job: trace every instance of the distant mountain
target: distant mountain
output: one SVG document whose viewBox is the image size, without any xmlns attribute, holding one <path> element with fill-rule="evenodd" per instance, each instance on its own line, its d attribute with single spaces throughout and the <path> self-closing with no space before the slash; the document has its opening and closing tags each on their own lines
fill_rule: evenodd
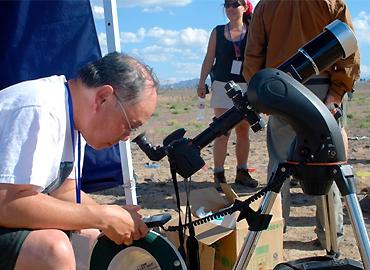
<svg viewBox="0 0 370 270">
<path fill-rule="evenodd" d="M 165 84 L 161 84 L 161 89 L 165 90 L 174 89 L 172 90 L 187 89 L 197 89 L 198 84 L 199 82 L 199 78 L 194 78 L 196 79 L 185 80 L 174 83 Z M 370 79 L 366 78 L 361 78 L 359 81 L 359 83 L 369 83 L 370 81 Z M 207 83 L 209 87 L 211 84 L 210 80 L 208 78 L 206 82 Z"/>
<path fill-rule="evenodd" d="M 173 90 L 180 89 L 196 89 L 198 85 L 199 81 L 199 78 L 194 78 L 196 79 L 185 80 L 174 83 L 169 84 L 165 84 L 161 85 L 161 89 L 175 89 Z M 210 85 L 210 81 L 207 80 L 207 84 Z"/>
</svg>

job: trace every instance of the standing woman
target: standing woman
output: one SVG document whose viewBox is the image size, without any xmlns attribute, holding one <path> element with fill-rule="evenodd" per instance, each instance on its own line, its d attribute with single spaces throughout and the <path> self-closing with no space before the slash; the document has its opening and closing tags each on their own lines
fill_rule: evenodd
<svg viewBox="0 0 370 270">
<path fill-rule="evenodd" d="M 207 52 L 202 65 L 199 84 L 197 90 L 198 96 L 204 98 L 206 94 L 205 83 L 207 76 L 210 75 L 212 82 L 212 89 L 211 106 L 214 110 L 214 116 L 219 117 L 233 106 L 231 99 L 227 97 L 224 87 L 227 82 L 231 80 L 239 84 L 244 93 L 248 87 L 241 73 L 243 64 L 247 33 L 253 7 L 251 3 L 247 0 L 225 0 L 224 4 L 225 12 L 230 21 L 225 25 L 219 25 L 214 28 L 212 32 L 209 40 Z M 237 162 L 235 182 L 246 186 L 254 187 L 258 187 L 258 182 L 249 175 L 247 163 L 250 145 L 249 138 L 249 123 L 244 120 L 235 126 L 236 138 L 236 145 L 235 150 Z M 219 188 L 221 183 L 226 183 L 224 171 L 224 163 L 226 158 L 229 135 L 221 136 L 215 139 L 213 152 L 214 164 L 214 181 L 217 188 Z"/>
</svg>

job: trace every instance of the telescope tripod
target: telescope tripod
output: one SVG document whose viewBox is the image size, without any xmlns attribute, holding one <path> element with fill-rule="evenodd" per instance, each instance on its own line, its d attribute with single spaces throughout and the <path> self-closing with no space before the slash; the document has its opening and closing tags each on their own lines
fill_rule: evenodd
<svg viewBox="0 0 370 270">
<path fill-rule="evenodd" d="M 360 207 L 356 196 L 356 192 L 354 180 L 354 173 L 352 167 L 347 164 L 339 164 L 337 165 L 330 165 L 328 168 L 341 193 L 344 197 L 350 219 L 362 260 L 364 269 L 369 270 L 370 262 L 370 248 L 369 239 Z M 280 163 L 270 182 L 278 182 L 282 183 L 273 190 L 267 192 L 262 201 L 259 210 L 260 214 L 269 214 L 279 192 L 280 192 L 283 181 L 280 179 L 287 179 L 287 176 L 295 175 L 303 166 L 316 166 L 314 165 L 304 165 L 291 162 L 286 162 L 284 163 Z M 235 270 L 241 270 L 246 269 L 256 246 L 262 231 L 249 231 L 233 268 Z M 338 251 L 335 228 L 332 221 L 333 213 L 330 215 L 330 202 L 329 198 L 329 205 L 325 208 L 329 209 L 327 217 L 329 226 L 325 226 L 327 239 L 327 253 L 331 254 Z M 327 200 L 328 194 L 323 194 L 323 200 Z M 360 268 L 352 268 L 356 269 Z"/>
</svg>

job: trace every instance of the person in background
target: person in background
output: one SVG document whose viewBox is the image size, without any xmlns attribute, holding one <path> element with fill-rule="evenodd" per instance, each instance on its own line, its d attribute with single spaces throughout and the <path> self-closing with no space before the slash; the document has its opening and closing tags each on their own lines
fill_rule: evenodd
<svg viewBox="0 0 370 270">
<path fill-rule="evenodd" d="M 101 149 L 114 145 L 120 140 L 127 140 L 132 132 L 146 122 L 155 110 L 157 99 L 157 82 L 148 68 L 130 56 L 115 52 L 88 64 L 82 68 L 76 78 L 68 80 L 63 76 L 53 76 L 19 83 L 0 91 L 0 270 L 17 269 L 76 269 L 74 252 L 67 231 L 80 231 L 95 238 L 101 232 L 117 244 L 124 243 L 128 245 L 147 234 L 148 230 L 139 212 L 140 206 L 99 205 L 85 193 L 81 192 L 81 203 L 76 203 L 76 186 L 72 172 L 75 154 L 81 150 L 76 147 L 79 132 L 89 145 L 96 149 Z"/>
<path fill-rule="evenodd" d="M 256 7 L 249 29 L 247 46 L 245 52 L 245 63 L 243 69 L 243 75 L 248 82 L 254 74 L 261 69 L 269 67 L 277 67 L 290 57 L 296 53 L 298 49 L 323 31 L 324 27 L 336 19 L 343 21 L 353 29 L 351 16 L 344 0 L 303 0 L 299 1 L 289 0 L 261 0 Z M 318 76 L 314 77 L 304 84 L 327 105 L 340 104 L 345 94 L 351 92 L 355 81 L 359 78 L 359 53 L 358 52 L 344 60 L 339 60 L 335 64 Z M 267 131 L 267 145 L 269 157 L 268 172 L 268 180 L 280 162 L 287 159 L 289 148 L 295 137 L 295 131 L 281 118 L 273 115 L 269 117 Z M 316 232 L 318 239 L 314 240 L 314 244 L 326 248 L 325 239 L 322 203 L 320 197 L 316 197 Z M 335 215 L 338 239 L 343 236 L 343 211 L 339 189 L 333 183 Z M 286 222 L 289 218 L 290 204 L 289 182 L 287 180 L 282 188 L 282 196 L 283 216 Z M 344 129 L 342 129 L 345 144 L 348 144 Z"/>
<path fill-rule="evenodd" d="M 225 11 L 229 22 L 225 25 L 218 25 L 213 29 L 209 40 L 207 52 L 203 61 L 197 93 L 199 97 L 204 98 L 206 94 L 205 83 L 207 76 L 211 76 L 212 83 L 211 90 L 212 88 L 211 106 L 214 110 L 214 116 L 219 117 L 233 106 L 232 100 L 227 97 L 224 87 L 227 82 L 232 80 L 240 85 L 244 92 L 246 91 L 246 84 L 241 72 L 244 59 L 244 51 L 247 41 L 247 34 L 253 8 L 252 4 L 247 0 L 225 0 L 224 5 Z M 258 183 L 249 173 L 247 164 L 250 146 L 249 135 L 249 123 L 246 121 L 242 121 L 235 127 L 236 139 L 236 144 L 235 149 L 237 164 L 235 182 L 239 184 L 251 187 L 257 187 Z M 227 153 L 227 147 L 230 134 L 219 137 L 215 139 L 213 148 L 214 168 L 214 183 L 219 190 L 220 183 L 226 183 L 224 169 L 224 165 Z"/>
</svg>

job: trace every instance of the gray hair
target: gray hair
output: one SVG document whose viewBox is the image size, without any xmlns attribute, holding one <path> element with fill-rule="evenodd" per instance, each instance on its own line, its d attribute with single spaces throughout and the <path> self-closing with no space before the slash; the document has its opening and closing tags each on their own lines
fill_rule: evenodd
<svg viewBox="0 0 370 270">
<path fill-rule="evenodd" d="M 151 68 L 140 62 L 136 59 L 126 54 L 116 52 L 112 52 L 97 60 L 87 64 L 79 71 L 78 76 L 87 87 L 98 87 L 104 85 L 111 85 L 118 97 L 128 104 L 133 104 L 139 102 L 143 96 L 144 89 L 147 87 L 146 83 L 152 81 L 154 87 L 157 91 L 158 81 Z"/>
</svg>

